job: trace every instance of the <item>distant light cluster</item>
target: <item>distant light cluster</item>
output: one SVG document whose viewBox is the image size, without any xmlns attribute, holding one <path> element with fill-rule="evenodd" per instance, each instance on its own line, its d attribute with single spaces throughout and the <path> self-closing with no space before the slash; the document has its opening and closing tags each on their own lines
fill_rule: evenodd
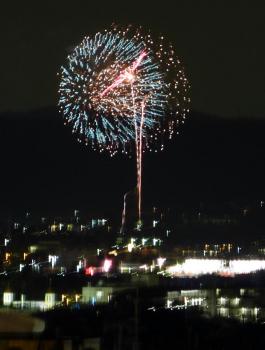
<svg viewBox="0 0 265 350">
<path fill-rule="evenodd" d="M 163 149 L 164 139 L 171 138 L 177 126 L 184 121 L 188 111 L 189 101 L 188 93 L 189 85 L 183 69 L 171 45 L 167 45 L 163 36 L 154 41 L 150 34 L 142 34 L 140 30 L 134 30 L 130 28 L 122 29 L 114 27 L 109 30 L 97 33 L 91 37 L 86 37 L 73 51 L 67 58 L 67 64 L 60 69 L 59 106 L 66 123 L 72 127 L 72 131 L 78 135 L 78 140 L 87 144 L 91 144 L 93 148 L 101 152 L 107 150 L 112 155 L 119 151 L 126 153 L 131 149 L 133 143 L 138 142 L 137 132 L 141 131 L 142 146 L 143 150 Z"/>
<path fill-rule="evenodd" d="M 166 272 L 171 275 L 176 276 L 196 276 L 210 274 L 216 274 L 226 276 L 231 276 L 239 274 L 247 274 L 255 272 L 261 270 L 265 270 L 265 260 L 233 260 L 211 259 L 187 259 L 183 262 L 172 266 L 167 267 Z"/>
</svg>

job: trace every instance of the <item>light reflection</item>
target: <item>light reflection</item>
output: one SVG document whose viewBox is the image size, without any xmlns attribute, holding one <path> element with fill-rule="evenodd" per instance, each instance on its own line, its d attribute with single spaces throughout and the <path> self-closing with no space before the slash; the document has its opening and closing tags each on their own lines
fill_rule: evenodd
<svg viewBox="0 0 265 350">
<path fill-rule="evenodd" d="M 185 262 L 178 263 L 175 265 L 167 267 L 166 272 L 173 276 L 195 276 L 209 274 L 216 274 L 230 277 L 239 274 L 247 274 L 255 272 L 261 270 L 265 270 L 265 260 L 233 260 L 211 259 L 187 259 L 183 261 Z"/>
</svg>

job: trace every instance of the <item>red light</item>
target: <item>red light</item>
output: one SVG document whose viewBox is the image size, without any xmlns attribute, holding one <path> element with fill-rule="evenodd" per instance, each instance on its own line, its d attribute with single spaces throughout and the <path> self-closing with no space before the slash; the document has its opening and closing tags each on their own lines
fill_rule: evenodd
<svg viewBox="0 0 265 350">
<path fill-rule="evenodd" d="M 85 275 L 92 276 L 94 275 L 94 267 L 92 266 L 90 266 L 86 268 L 85 271 Z"/>
</svg>

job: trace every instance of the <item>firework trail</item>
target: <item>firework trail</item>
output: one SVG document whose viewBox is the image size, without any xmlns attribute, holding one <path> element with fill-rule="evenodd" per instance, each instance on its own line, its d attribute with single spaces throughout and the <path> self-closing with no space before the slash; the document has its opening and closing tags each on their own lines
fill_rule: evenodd
<svg viewBox="0 0 265 350">
<path fill-rule="evenodd" d="M 141 211 L 142 203 L 142 163 L 143 165 L 142 158 L 143 154 L 142 147 L 142 137 L 144 121 L 145 111 L 145 105 L 146 101 L 144 99 L 141 104 L 141 118 L 139 130 L 139 140 L 138 142 L 139 144 L 137 157 L 138 161 L 138 167 L 139 165 L 138 172 L 138 179 L 137 183 L 138 191 L 138 219 L 140 223 L 141 221 L 141 215 L 142 209 Z"/>
<path fill-rule="evenodd" d="M 150 34 L 142 34 L 139 29 L 135 30 L 130 28 L 122 29 L 114 27 L 109 30 L 86 37 L 73 51 L 67 58 L 67 63 L 60 70 L 59 107 L 65 120 L 65 124 L 69 124 L 80 142 L 91 145 L 94 150 L 109 152 L 112 156 L 118 152 L 129 153 L 135 146 L 137 169 L 138 208 L 139 221 L 141 218 L 142 164 L 143 152 L 164 150 L 164 140 L 171 138 L 176 129 L 185 119 L 188 111 L 189 101 L 188 95 L 189 85 L 183 69 L 174 51 L 172 45 L 166 44 L 163 36 L 154 41 Z"/>
<path fill-rule="evenodd" d="M 122 223 L 120 231 L 120 233 L 122 233 L 123 235 L 124 231 L 125 224 L 126 218 L 126 209 L 127 211 L 126 204 L 127 198 L 130 192 L 127 192 L 126 194 L 125 192 L 123 204 L 122 219 Z"/>
</svg>

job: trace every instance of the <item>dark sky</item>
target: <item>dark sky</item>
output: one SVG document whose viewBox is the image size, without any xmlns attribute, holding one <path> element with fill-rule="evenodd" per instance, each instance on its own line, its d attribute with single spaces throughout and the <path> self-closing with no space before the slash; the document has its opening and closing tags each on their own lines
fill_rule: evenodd
<svg viewBox="0 0 265 350">
<path fill-rule="evenodd" d="M 0 140 L 0 218 L 3 213 L 17 214 L 28 210 L 42 215 L 46 213 L 61 215 L 79 207 L 84 214 L 93 210 L 108 213 L 113 210 L 120 216 L 123 203 L 123 195 L 134 188 L 136 179 L 134 157 L 116 156 L 112 158 L 107 155 L 102 155 L 77 142 L 70 129 L 64 126 L 56 108 L 54 107 L 32 112 L 7 114 L 1 117 Z M 193 211 L 198 210 L 201 202 L 221 206 L 225 203 L 234 202 L 242 206 L 265 200 L 265 140 L 264 136 L 265 121 L 256 119 L 250 120 L 245 119 L 237 120 L 203 115 L 192 112 L 190 117 L 178 136 L 166 144 L 165 150 L 156 154 L 144 154 L 143 175 L 143 204 L 145 209 L 153 206 L 185 207 Z"/>
<path fill-rule="evenodd" d="M 175 46 L 179 56 L 183 61 L 192 85 L 192 108 L 199 111 L 222 116 L 264 117 L 265 103 L 265 76 L 264 72 L 265 52 L 264 40 L 265 28 L 264 22 L 265 2 L 257 0 L 248 1 L 242 0 L 223 1 L 189 0 L 118 1 L 112 0 L 76 0 L 16 1 L 5 1 L 1 4 L 0 23 L 1 54 L 0 59 L 0 111 L 34 109 L 46 106 L 55 106 L 57 102 L 57 88 L 58 84 L 56 73 L 71 49 L 82 40 L 83 36 L 108 27 L 113 21 L 119 24 L 140 24 L 154 32 L 165 34 Z"/>
</svg>

